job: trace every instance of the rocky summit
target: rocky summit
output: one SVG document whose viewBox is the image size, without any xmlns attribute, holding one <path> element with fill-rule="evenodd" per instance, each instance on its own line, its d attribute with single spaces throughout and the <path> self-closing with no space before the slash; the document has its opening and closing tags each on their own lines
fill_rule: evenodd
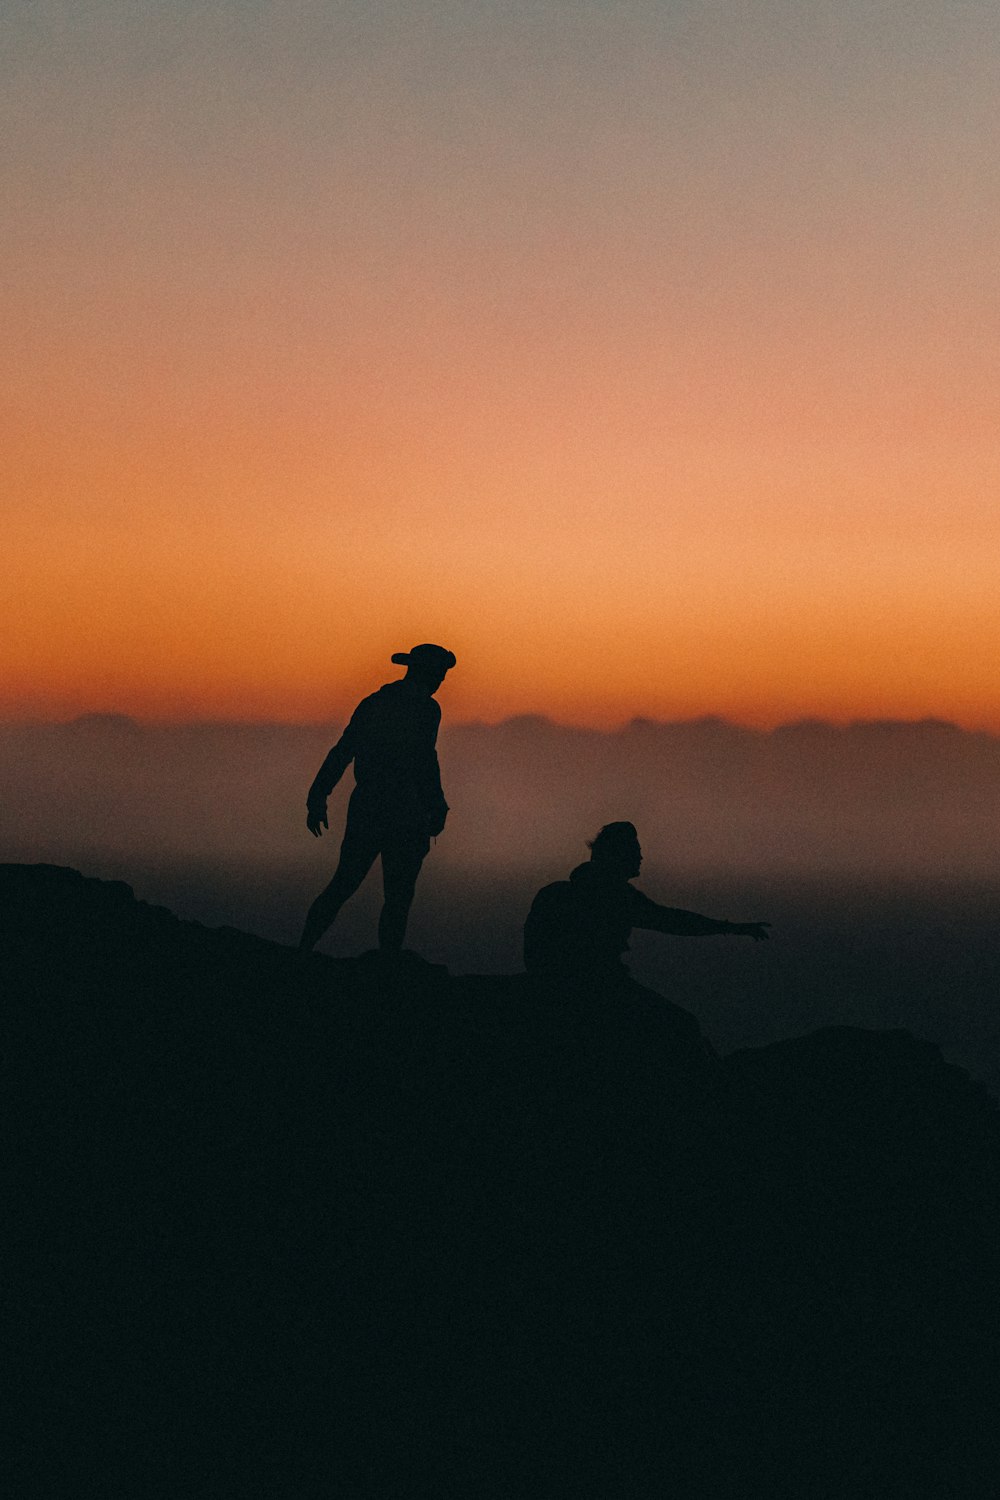
<svg viewBox="0 0 1000 1500">
<path fill-rule="evenodd" d="M 17 1375 L 17 1446 L 7 1464 L 12 1496 L 329 1497 L 333 1500 L 556 1497 L 577 1500 L 781 1500 L 997 1496 L 999 1134 L 992 1096 L 912 1034 L 835 1028 L 718 1060 L 646 993 L 510 976 L 455 976 L 420 961 L 307 957 L 233 929 L 209 929 L 137 900 L 130 888 L 51 866 L 0 866 L 7 1162 L 7 1282 L 13 1313 L 6 1363 Z"/>
</svg>

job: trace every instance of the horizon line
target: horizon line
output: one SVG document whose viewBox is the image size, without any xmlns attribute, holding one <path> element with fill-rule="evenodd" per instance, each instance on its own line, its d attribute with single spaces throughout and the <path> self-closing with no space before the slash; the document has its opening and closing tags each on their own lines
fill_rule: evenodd
<svg viewBox="0 0 1000 1500">
<path fill-rule="evenodd" d="M 598 725 L 557 719 L 543 713 L 528 711 L 506 715 L 494 720 L 476 718 L 451 720 L 441 726 L 444 733 L 458 729 L 499 729 L 516 724 L 533 724 L 575 733 L 612 736 L 637 727 L 668 728 L 690 728 L 714 725 L 764 737 L 784 730 L 813 728 L 844 732 L 859 728 L 921 728 L 946 730 L 965 735 L 1000 738 L 1000 729 L 981 724 L 966 724 L 931 713 L 909 718 L 879 715 L 838 718 L 807 714 L 762 725 L 710 712 L 679 718 L 662 719 L 639 713 L 612 725 Z M 68 718 L 21 717 L 0 719 L 0 730 L 24 728 L 50 729 L 106 725 L 138 730 L 241 729 L 331 730 L 347 723 L 347 717 L 303 720 L 271 718 L 204 717 L 192 718 L 143 718 L 120 710 L 88 710 Z"/>
</svg>

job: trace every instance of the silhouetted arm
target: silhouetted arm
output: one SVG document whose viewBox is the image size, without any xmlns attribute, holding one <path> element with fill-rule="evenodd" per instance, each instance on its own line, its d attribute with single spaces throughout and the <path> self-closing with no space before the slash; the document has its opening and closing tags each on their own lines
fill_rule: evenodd
<svg viewBox="0 0 1000 1500">
<path fill-rule="evenodd" d="M 317 773 L 307 795 L 307 828 L 316 837 L 321 837 L 323 827 L 328 828 L 327 797 L 340 780 L 356 752 L 356 713 L 345 729 L 339 741 L 332 747 Z"/>
<path fill-rule="evenodd" d="M 449 808 L 442 789 L 440 769 L 436 748 L 437 735 L 440 722 L 440 708 L 435 702 L 434 706 L 437 712 L 432 734 L 426 766 L 426 795 L 429 812 L 429 831 L 432 836 L 437 836 L 443 830 Z"/>
<path fill-rule="evenodd" d="M 733 935 L 749 936 L 756 941 L 767 939 L 769 923 L 736 923 L 715 919 L 685 910 L 660 905 L 633 888 L 632 926 L 665 934 L 683 936 Z"/>
</svg>

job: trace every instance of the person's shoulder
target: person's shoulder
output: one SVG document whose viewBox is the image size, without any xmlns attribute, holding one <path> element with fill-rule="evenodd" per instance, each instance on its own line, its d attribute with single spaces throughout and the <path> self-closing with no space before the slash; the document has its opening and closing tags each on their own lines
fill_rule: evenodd
<svg viewBox="0 0 1000 1500">
<path fill-rule="evenodd" d="M 538 890 L 532 902 L 532 909 L 536 911 L 555 906 L 565 901 L 573 895 L 573 889 L 568 880 L 562 880 L 547 884 Z"/>
<path fill-rule="evenodd" d="M 435 699 L 414 689 L 405 678 L 399 678 L 382 685 L 370 698 L 384 702 L 405 704 L 409 710 L 419 709 L 440 718 L 441 712 L 440 706 Z"/>
<path fill-rule="evenodd" d="M 353 717 L 363 716 L 379 706 L 383 701 L 382 696 L 390 684 L 379 688 L 362 698 L 355 709 Z"/>
</svg>

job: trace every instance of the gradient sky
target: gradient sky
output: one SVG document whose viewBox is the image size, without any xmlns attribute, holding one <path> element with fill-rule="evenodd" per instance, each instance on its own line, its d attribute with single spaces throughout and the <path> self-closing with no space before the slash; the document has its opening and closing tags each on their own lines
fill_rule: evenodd
<svg viewBox="0 0 1000 1500">
<path fill-rule="evenodd" d="M 1000 729 L 1000 12 L 994 0 L 285 0 L 119 0 L 7 0 L 0 38 L 2 78 L 4 515 L 0 717 L 55 717 L 111 709 L 151 718 L 334 719 L 386 675 L 390 651 L 438 639 L 460 656 L 441 699 L 450 716 L 491 718 L 530 710 L 589 725 L 716 712 L 761 725 L 804 715 L 940 717 Z"/>
</svg>

